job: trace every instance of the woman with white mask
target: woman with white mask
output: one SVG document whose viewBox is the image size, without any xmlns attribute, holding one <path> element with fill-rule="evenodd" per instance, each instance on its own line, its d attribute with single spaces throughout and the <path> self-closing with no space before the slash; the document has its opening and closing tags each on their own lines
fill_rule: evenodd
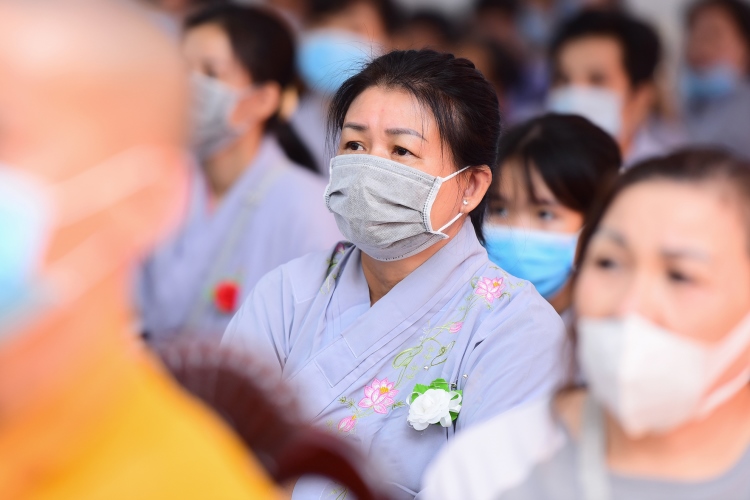
<svg viewBox="0 0 750 500">
<path fill-rule="evenodd" d="M 650 26 L 622 12 L 593 10 L 580 13 L 562 25 L 553 39 L 551 47 L 552 84 L 547 105 L 550 112 L 582 115 L 612 135 L 620 145 L 625 167 L 651 157 L 668 153 L 684 142 L 682 131 L 672 123 L 655 113 L 658 92 L 656 81 L 656 73 L 661 59 L 661 45 L 657 33 Z"/>
<path fill-rule="evenodd" d="M 499 147 L 499 167 L 489 194 L 488 216 L 484 228 L 485 244 L 490 260 L 512 275 L 531 281 L 540 293 L 548 300 L 567 323 L 573 319 L 570 309 L 572 300 L 571 279 L 579 235 L 586 215 L 593 206 L 597 192 L 617 176 L 621 161 L 619 149 L 616 142 L 607 133 L 580 116 L 548 114 L 515 127 L 502 136 Z"/>
<path fill-rule="evenodd" d="M 189 334 L 219 339 L 241 301 L 263 275 L 277 266 L 311 251 L 327 248 L 341 238 L 335 223 L 322 201 L 326 183 L 311 171 L 313 166 L 309 155 L 284 120 L 284 93 L 294 77 L 294 48 L 292 36 L 281 19 L 264 9 L 225 5 L 202 11 L 187 19 L 183 50 L 192 69 L 204 75 L 202 82 L 210 91 L 200 93 L 199 111 L 211 120 L 202 125 L 201 141 L 196 146 L 201 167 L 195 172 L 187 218 L 176 235 L 152 255 L 144 265 L 139 281 L 139 301 L 141 305 L 144 331 L 156 339 Z"/>
<path fill-rule="evenodd" d="M 274 270 L 258 284 L 228 327 L 223 342 L 237 349 L 260 353 L 274 364 L 279 376 L 297 387 L 303 411 L 311 421 L 361 445 L 382 468 L 380 473 L 391 490 L 391 498 L 412 498 L 418 491 L 422 474 L 439 449 L 457 433 L 517 405 L 547 394 L 559 384 L 564 333 L 561 319 L 529 283 L 512 277 L 490 262 L 481 242 L 487 195 L 496 159 L 500 120 L 495 91 L 470 61 L 428 50 L 392 52 L 377 59 L 344 83 L 334 98 L 330 113 L 330 134 L 337 139 L 338 155 L 332 159 L 326 201 L 347 241 L 324 253 L 311 254 Z M 293 498 L 326 498 L 336 486 L 303 479 L 297 483 Z"/>
<path fill-rule="evenodd" d="M 573 299 L 577 316 L 577 357 L 589 386 L 563 391 L 550 401 L 540 401 L 508 413 L 470 431 L 443 455 L 426 477 L 426 499 L 631 499 L 709 499 L 750 498 L 750 317 L 750 219 L 750 166 L 720 152 L 695 150 L 644 162 L 623 175 L 595 212 L 582 235 L 582 252 Z"/>
<path fill-rule="evenodd" d="M 741 0 L 699 0 L 688 9 L 687 20 L 686 60 L 681 79 L 681 87 L 687 128 L 692 140 L 699 143 L 721 145 L 746 158 L 750 158 L 750 131 L 747 126 L 750 113 L 750 4 Z"/>
</svg>

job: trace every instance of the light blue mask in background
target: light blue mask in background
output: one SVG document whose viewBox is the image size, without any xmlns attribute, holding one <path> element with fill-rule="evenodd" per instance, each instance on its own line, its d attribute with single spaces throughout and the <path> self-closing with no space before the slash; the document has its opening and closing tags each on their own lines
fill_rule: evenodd
<svg viewBox="0 0 750 500">
<path fill-rule="evenodd" d="M 489 259 L 511 275 L 530 281 L 545 299 L 551 299 L 563 288 L 572 273 L 578 240 L 578 233 L 566 234 L 490 224 L 486 224 L 483 228 L 486 242 L 485 246 L 489 255 Z"/>
<path fill-rule="evenodd" d="M 0 341 L 8 331 L 11 322 L 25 306 L 36 292 L 37 274 L 46 244 L 49 229 L 50 217 L 49 204 L 43 188 L 20 171 L 0 166 Z"/>
<path fill-rule="evenodd" d="M 369 40 L 350 32 L 339 30 L 314 30 L 302 37 L 298 53 L 297 66 L 300 75 L 308 87 L 326 96 L 332 96 L 347 79 L 362 70 L 367 63 L 381 53 Z"/>
<path fill-rule="evenodd" d="M 681 74 L 680 85 L 682 94 L 689 102 L 698 101 L 708 101 L 720 99 L 734 92 L 741 80 L 741 75 L 731 65 L 720 63 L 714 65 L 707 69 L 699 72 L 688 68 Z"/>
</svg>

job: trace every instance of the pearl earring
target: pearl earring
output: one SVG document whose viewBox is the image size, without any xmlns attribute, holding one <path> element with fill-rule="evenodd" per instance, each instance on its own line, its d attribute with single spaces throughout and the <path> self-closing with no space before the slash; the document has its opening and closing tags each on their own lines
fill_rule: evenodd
<svg viewBox="0 0 750 500">
<path fill-rule="evenodd" d="M 469 204 L 468 200 L 464 199 L 463 201 L 463 205 L 466 206 Z"/>
</svg>

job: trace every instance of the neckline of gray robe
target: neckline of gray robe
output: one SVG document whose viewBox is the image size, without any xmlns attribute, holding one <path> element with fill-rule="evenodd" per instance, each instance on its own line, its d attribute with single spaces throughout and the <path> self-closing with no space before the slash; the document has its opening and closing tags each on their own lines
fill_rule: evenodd
<svg viewBox="0 0 750 500">
<path fill-rule="evenodd" d="M 404 335 L 412 336 L 415 328 L 423 326 L 425 317 L 438 311 L 462 289 L 488 262 L 486 250 L 480 245 L 470 221 L 466 220 L 457 234 L 448 244 L 396 285 L 393 289 L 358 318 L 333 342 L 311 357 L 309 352 L 290 352 L 287 363 L 294 366 L 293 358 L 297 355 L 306 359 L 298 370 L 287 375 L 290 382 L 298 378 L 305 381 L 305 387 L 327 397 L 320 397 L 306 408 L 313 418 L 325 410 L 338 396 L 346 391 L 347 380 L 356 381 L 383 358 L 391 357 L 402 347 Z M 330 270 L 329 277 L 336 277 L 331 291 L 317 296 L 312 309 L 327 311 L 335 303 L 337 310 L 362 300 L 368 288 L 362 273 L 360 250 L 352 246 Z M 318 328 L 325 328 L 328 312 L 320 315 Z"/>
<path fill-rule="evenodd" d="M 150 273 L 157 279 L 150 279 L 151 291 L 156 297 L 153 302 L 159 305 L 159 311 L 149 311 L 148 304 L 144 305 L 144 324 L 147 329 L 162 332 L 185 328 L 184 322 L 194 307 L 204 299 L 206 283 L 215 257 L 220 253 L 237 213 L 252 191 L 272 169 L 283 168 L 289 163 L 280 147 L 273 138 L 265 137 L 260 146 L 256 157 L 214 210 L 210 210 L 207 182 L 202 171 L 198 169 L 194 173 L 187 215 L 182 226 L 173 238 L 156 250 L 149 260 Z"/>
</svg>

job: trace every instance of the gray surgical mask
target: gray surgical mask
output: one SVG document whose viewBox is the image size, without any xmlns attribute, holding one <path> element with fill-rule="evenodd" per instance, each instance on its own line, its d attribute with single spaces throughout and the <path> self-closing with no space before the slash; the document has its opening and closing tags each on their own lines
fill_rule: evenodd
<svg viewBox="0 0 750 500">
<path fill-rule="evenodd" d="M 460 211 L 451 221 L 434 231 L 430 217 L 431 210 L 441 185 L 470 167 L 465 168 L 444 178 L 433 176 L 419 170 L 376 156 L 360 154 L 348 154 L 332 158 L 330 165 L 330 181 L 326 190 L 325 199 L 327 207 L 334 215 L 339 228 L 343 235 L 363 252 L 378 261 L 394 261 L 416 255 L 438 242 L 448 238 L 442 231 L 457 221 L 461 216 Z"/>
<path fill-rule="evenodd" d="M 231 88 L 216 79 L 197 73 L 192 76 L 193 97 L 192 150 L 202 163 L 240 138 L 244 130 L 240 127 L 231 124 L 231 116 L 242 97 L 242 93 Z"/>
</svg>

